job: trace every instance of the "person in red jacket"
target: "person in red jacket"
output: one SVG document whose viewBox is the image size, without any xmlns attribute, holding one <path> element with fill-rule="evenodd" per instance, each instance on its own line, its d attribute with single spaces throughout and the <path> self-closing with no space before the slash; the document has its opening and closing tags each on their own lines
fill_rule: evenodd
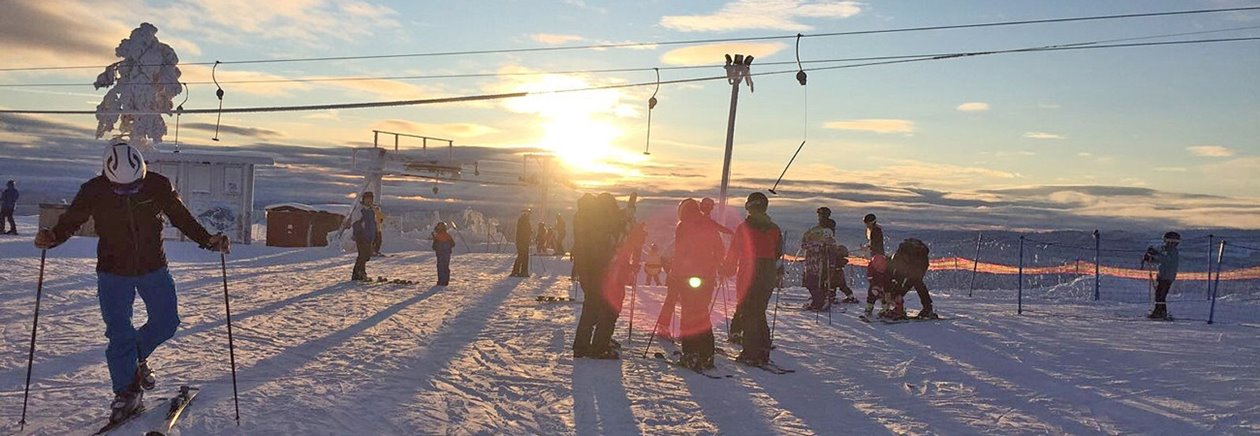
<svg viewBox="0 0 1260 436">
<path fill-rule="evenodd" d="M 742 325 L 742 350 L 736 361 L 753 366 L 762 366 L 770 364 L 770 334 L 765 312 L 779 276 L 778 262 L 782 255 L 782 237 L 780 229 L 767 214 L 768 198 L 759 191 L 748 195 L 745 206 L 749 216 L 736 228 L 734 237 L 724 263 L 724 271 L 729 275 L 733 271 L 736 277 L 737 317 Z"/>
<path fill-rule="evenodd" d="M 676 260 L 673 271 L 667 280 L 667 285 L 681 302 L 680 329 L 680 341 L 683 365 L 698 370 L 713 368 L 714 341 L 710 313 L 710 309 L 716 282 L 717 271 L 724 253 L 723 243 L 717 230 L 701 212 L 696 201 L 684 203 L 680 215 L 680 220 L 675 229 L 675 254 Z"/>
</svg>

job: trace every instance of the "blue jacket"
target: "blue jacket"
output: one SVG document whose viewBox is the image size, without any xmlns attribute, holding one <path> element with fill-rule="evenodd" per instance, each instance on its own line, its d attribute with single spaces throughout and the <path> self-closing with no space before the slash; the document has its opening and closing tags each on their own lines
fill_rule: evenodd
<svg viewBox="0 0 1260 436">
<path fill-rule="evenodd" d="M 11 211 L 15 209 L 15 206 L 19 196 L 19 192 L 14 188 L 6 188 L 0 196 L 0 209 L 7 211 Z"/>
<path fill-rule="evenodd" d="M 360 217 L 352 225 L 354 231 L 353 236 L 355 241 L 361 243 L 372 243 L 375 239 L 377 225 L 375 217 L 375 213 L 372 208 L 360 204 Z"/>
<path fill-rule="evenodd" d="M 1150 261 L 1158 265 L 1158 279 L 1171 281 L 1176 279 L 1177 274 L 1179 267 L 1179 253 L 1178 249 L 1175 245 L 1165 244 L 1163 248 L 1155 252 L 1150 253 Z"/>
</svg>

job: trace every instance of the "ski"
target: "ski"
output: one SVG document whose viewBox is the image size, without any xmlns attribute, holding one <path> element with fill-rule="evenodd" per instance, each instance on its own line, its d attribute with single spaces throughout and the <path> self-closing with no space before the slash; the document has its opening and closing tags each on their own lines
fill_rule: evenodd
<svg viewBox="0 0 1260 436">
<path fill-rule="evenodd" d="M 151 411 L 160 409 L 160 404 L 166 403 L 169 399 L 163 398 L 156 400 L 159 405 L 152 408 L 142 405 L 130 415 L 116 422 L 108 422 L 93 434 L 93 436 L 103 435 L 118 429 L 126 425 L 135 421 L 135 419 L 144 415 Z"/>
<path fill-rule="evenodd" d="M 689 370 L 710 379 L 721 379 L 734 377 L 730 374 L 718 375 L 709 373 L 705 370 L 689 367 L 683 364 L 680 360 L 673 358 L 667 358 L 662 352 L 655 352 L 654 355 L 655 358 L 675 367 Z"/>
<path fill-rule="evenodd" d="M 156 429 L 146 432 L 144 436 L 164 436 L 172 430 L 182 416 L 186 408 L 195 398 L 199 392 L 200 388 L 184 385 L 179 388 L 179 393 L 169 401 L 169 408 L 163 424 Z"/>
<path fill-rule="evenodd" d="M 574 298 L 567 297 L 553 296 L 540 296 L 537 296 L 535 300 L 538 302 L 578 302 L 578 300 Z"/>
</svg>

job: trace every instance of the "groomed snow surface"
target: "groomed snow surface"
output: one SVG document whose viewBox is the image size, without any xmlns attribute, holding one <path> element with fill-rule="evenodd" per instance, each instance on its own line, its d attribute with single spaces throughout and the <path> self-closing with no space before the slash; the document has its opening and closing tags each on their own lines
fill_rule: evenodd
<svg viewBox="0 0 1260 436">
<path fill-rule="evenodd" d="M 1245 325 L 1145 321 L 1148 306 L 1039 301 L 1023 315 L 1015 315 L 1009 292 L 933 291 L 939 309 L 949 320 L 888 325 L 859 322 L 857 305 L 828 317 L 786 308 L 801 305 L 802 289 L 785 292 L 777 319 L 775 361 L 797 373 L 780 375 L 745 367 L 719 355 L 718 368 L 734 377 L 714 380 L 638 356 L 660 305 L 662 288 L 639 288 L 633 347 L 620 361 L 573 360 L 569 346 L 580 303 L 536 303 L 537 295 L 567 296 L 569 263 L 556 258 L 535 259 L 531 279 L 509 278 L 511 254 L 457 254 L 451 287 L 435 288 L 434 256 L 428 251 L 401 252 L 369 263 L 369 275 L 419 281 L 420 285 L 348 283 L 353 255 L 327 250 L 238 246 L 228 260 L 240 398 L 240 425 L 235 424 L 219 257 L 187 243 L 166 243 L 179 293 L 182 324 L 178 334 L 151 357 L 160 385 L 147 398 L 167 397 L 182 383 L 204 388 L 179 427 L 183 434 L 923 434 L 1260 434 L 1260 330 Z M 104 360 L 105 339 L 95 296 L 95 238 L 75 238 L 49 252 L 26 434 L 86 434 L 101 426 L 111 397 Z M 18 433 L 39 257 L 28 236 L 0 236 L 0 335 L 0 434 Z M 720 347 L 737 352 L 725 339 L 721 300 L 714 306 Z M 627 343 L 627 316 L 623 315 L 615 339 Z M 137 298 L 136 326 L 146 317 Z"/>
</svg>

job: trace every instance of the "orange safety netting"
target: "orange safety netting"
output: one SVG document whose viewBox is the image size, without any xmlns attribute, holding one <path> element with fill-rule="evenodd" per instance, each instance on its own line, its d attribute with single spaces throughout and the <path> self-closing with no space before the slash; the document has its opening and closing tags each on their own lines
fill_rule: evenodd
<svg viewBox="0 0 1260 436">
<path fill-rule="evenodd" d="M 985 262 L 977 262 L 963 257 L 931 258 L 929 265 L 930 271 L 944 271 L 957 270 L 970 271 L 974 268 L 977 272 L 993 274 L 1013 275 L 1019 273 L 1019 266 Z M 1082 260 L 1051 266 L 1024 267 L 1023 272 L 1028 275 L 1055 274 L 1092 275 L 1094 271 L 1094 263 Z M 1148 270 L 1101 265 L 1099 271 L 1101 275 L 1111 277 L 1147 280 L 1152 272 Z M 1249 280 L 1260 279 L 1260 265 L 1246 268 L 1220 271 L 1220 280 Z M 1207 272 L 1180 272 L 1177 276 L 1178 280 L 1210 280 Z M 848 257 L 849 264 L 861 267 L 867 266 L 869 259 L 858 257 Z M 787 262 L 801 262 L 805 257 L 785 254 L 782 259 Z"/>
</svg>

